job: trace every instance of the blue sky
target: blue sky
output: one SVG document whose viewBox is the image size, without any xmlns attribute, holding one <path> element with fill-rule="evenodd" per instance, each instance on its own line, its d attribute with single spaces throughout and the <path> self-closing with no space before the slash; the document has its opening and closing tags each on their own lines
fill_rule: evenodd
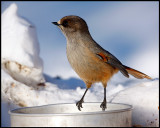
<svg viewBox="0 0 160 128">
<path fill-rule="evenodd" d="M 57 21 L 67 15 L 77 15 L 85 19 L 89 27 L 90 32 L 96 42 L 98 42 L 105 49 L 109 51 L 119 59 L 123 63 L 129 66 L 132 66 L 146 73 L 150 73 L 154 76 L 158 76 L 158 55 L 159 35 L 158 31 L 159 25 L 159 20 L 158 14 L 159 2 L 79 2 L 50 2 L 52 1 L 46 2 L 21 2 L 15 2 L 18 6 L 18 12 L 20 16 L 24 17 L 36 26 L 38 39 L 40 44 L 40 55 L 43 60 L 44 66 L 44 72 L 54 77 L 55 76 L 59 75 L 63 77 L 70 77 L 77 76 L 75 72 L 71 68 L 67 60 L 66 53 L 66 42 L 65 38 L 59 29 L 50 22 Z M 14 2 L 2 2 L 2 12 L 10 3 Z M 143 61 L 142 58 L 150 58 L 150 63 L 148 63 L 148 60 Z M 152 71 L 147 70 L 150 66 L 154 67 Z M 142 67 L 141 61 L 147 65 Z"/>
</svg>

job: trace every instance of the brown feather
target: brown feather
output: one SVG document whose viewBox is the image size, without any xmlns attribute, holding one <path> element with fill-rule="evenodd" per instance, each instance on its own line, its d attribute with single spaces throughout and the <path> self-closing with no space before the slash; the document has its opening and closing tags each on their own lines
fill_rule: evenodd
<svg viewBox="0 0 160 128">
<path fill-rule="evenodd" d="M 141 79 L 145 78 L 149 79 L 153 79 L 151 77 L 141 72 L 126 66 L 125 67 L 128 73 L 135 77 L 136 78 Z"/>
</svg>

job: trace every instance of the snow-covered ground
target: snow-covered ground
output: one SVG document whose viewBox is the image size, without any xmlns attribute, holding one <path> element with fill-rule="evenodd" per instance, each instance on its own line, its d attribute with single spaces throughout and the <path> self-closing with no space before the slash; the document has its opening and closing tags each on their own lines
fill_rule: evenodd
<svg viewBox="0 0 160 128">
<path fill-rule="evenodd" d="M 30 87 L 11 78 L 6 73 L 2 71 L 2 98 L 5 103 L 2 103 L 3 115 L 7 116 L 4 119 L 2 116 L 2 121 L 4 126 L 9 126 L 9 120 L 8 110 L 19 107 L 26 107 L 44 105 L 48 104 L 61 103 L 74 103 L 78 101 L 82 96 L 85 90 L 84 83 L 80 80 L 76 78 L 68 79 L 66 80 L 58 78 L 52 78 L 46 75 L 46 79 L 51 80 L 46 82 L 46 87 L 37 87 L 37 89 Z M 107 89 L 107 102 L 126 103 L 134 106 L 133 113 L 133 125 L 138 126 L 138 125 L 145 126 L 159 126 L 159 91 L 158 93 L 159 85 L 159 78 L 151 81 L 145 80 L 142 82 L 132 81 L 134 80 L 127 81 L 120 84 L 115 84 L 111 81 Z M 101 84 L 96 84 L 87 92 L 84 102 L 101 102 L 103 99 L 103 88 Z"/>
<path fill-rule="evenodd" d="M 2 78 L 1 82 L 2 96 L 1 110 L 2 114 L 2 126 L 10 126 L 10 120 L 8 110 L 19 107 L 24 107 L 35 106 L 58 103 L 74 103 L 78 101 L 82 96 L 85 90 L 85 83 L 78 78 L 74 77 L 65 79 L 60 77 L 53 77 L 43 73 L 43 64 L 42 60 L 39 56 L 39 45 L 34 25 L 27 20 L 19 16 L 17 12 L 17 4 L 13 4 L 8 8 L 6 9 L 2 15 L 2 54 L 1 58 L 2 62 L 1 76 Z M 159 80 L 158 78 L 151 80 L 139 80 L 132 77 L 129 79 L 125 78 L 120 74 L 116 74 L 111 80 L 108 84 L 107 89 L 107 101 L 110 102 L 127 103 L 133 105 L 134 108 L 133 113 L 133 125 L 150 126 L 159 126 L 158 119 L 159 121 L 159 91 Z M 99 83 L 95 83 L 92 87 L 87 93 L 84 100 L 86 102 L 101 102 L 103 99 L 103 86 Z M 45 86 L 38 86 L 39 83 L 43 83 L 45 81 Z M 146 58 L 142 56 L 141 58 Z M 149 71 L 149 67 L 147 70 Z"/>
<path fill-rule="evenodd" d="M 51 80 L 46 82 L 46 87 L 37 87 L 37 89 L 28 86 L 13 79 L 6 74 L 2 70 L 2 98 L 4 102 L 2 105 L 2 109 L 5 108 L 3 114 L 6 116 L 5 120 L 2 119 L 4 126 L 9 126 L 9 120 L 8 110 L 19 107 L 17 106 L 24 107 L 37 106 L 42 105 L 58 103 L 74 103 L 78 101 L 82 96 L 85 90 L 83 82 L 78 79 L 74 79 L 74 78 L 66 80 L 58 78 L 52 78 L 46 75 L 46 79 Z M 159 117 L 159 94 L 158 90 L 159 86 L 159 78 L 152 81 L 146 80 L 137 84 L 136 80 L 127 81 L 124 83 L 115 85 L 115 84 L 111 82 L 107 89 L 107 101 L 110 102 L 125 103 L 133 105 L 134 109 L 133 110 L 133 125 L 138 126 L 136 125 L 147 126 L 159 126 L 159 121 L 158 123 Z M 103 88 L 101 84 L 96 84 L 87 92 L 84 102 L 99 102 L 103 100 Z M 128 85 L 129 86 L 125 86 L 125 84 Z"/>
</svg>

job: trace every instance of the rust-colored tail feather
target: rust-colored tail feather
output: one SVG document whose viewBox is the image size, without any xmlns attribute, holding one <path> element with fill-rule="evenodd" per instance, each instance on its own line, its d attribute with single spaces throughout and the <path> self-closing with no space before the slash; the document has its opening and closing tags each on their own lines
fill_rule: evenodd
<svg viewBox="0 0 160 128">
<path fill-rule="evenodd" d="M 141 79 L 145 78 L 149 79 L 153 79 L 151 77 L 143 73 L 129 67 L 125 66 L 124 66 L 129 74 L 130 74 L 136 78 Z"/>
</svg>

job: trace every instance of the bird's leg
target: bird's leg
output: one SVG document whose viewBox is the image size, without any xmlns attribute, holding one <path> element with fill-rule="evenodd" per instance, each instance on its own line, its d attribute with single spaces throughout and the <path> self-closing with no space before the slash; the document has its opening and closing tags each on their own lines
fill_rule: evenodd
<svg viewBox="0 0 160 128">
<path fill-rule="evenodd" d="M 76 105 L 81 112 L 81 108 L 83 108 L 82 105 L 82 104 L 84 101 L 83 100 L 85 95 L 88 90 L 88 87 L 85 91 L 85 92 L 80 101 L 77 102 Z"/>
<path fill-rule="evenodd" d="M 104 112 L 107 107 L 106 96 L 106 86 L 104 89 L 104 99 L 100 106 L 101 107 Z"/>
</svg>

